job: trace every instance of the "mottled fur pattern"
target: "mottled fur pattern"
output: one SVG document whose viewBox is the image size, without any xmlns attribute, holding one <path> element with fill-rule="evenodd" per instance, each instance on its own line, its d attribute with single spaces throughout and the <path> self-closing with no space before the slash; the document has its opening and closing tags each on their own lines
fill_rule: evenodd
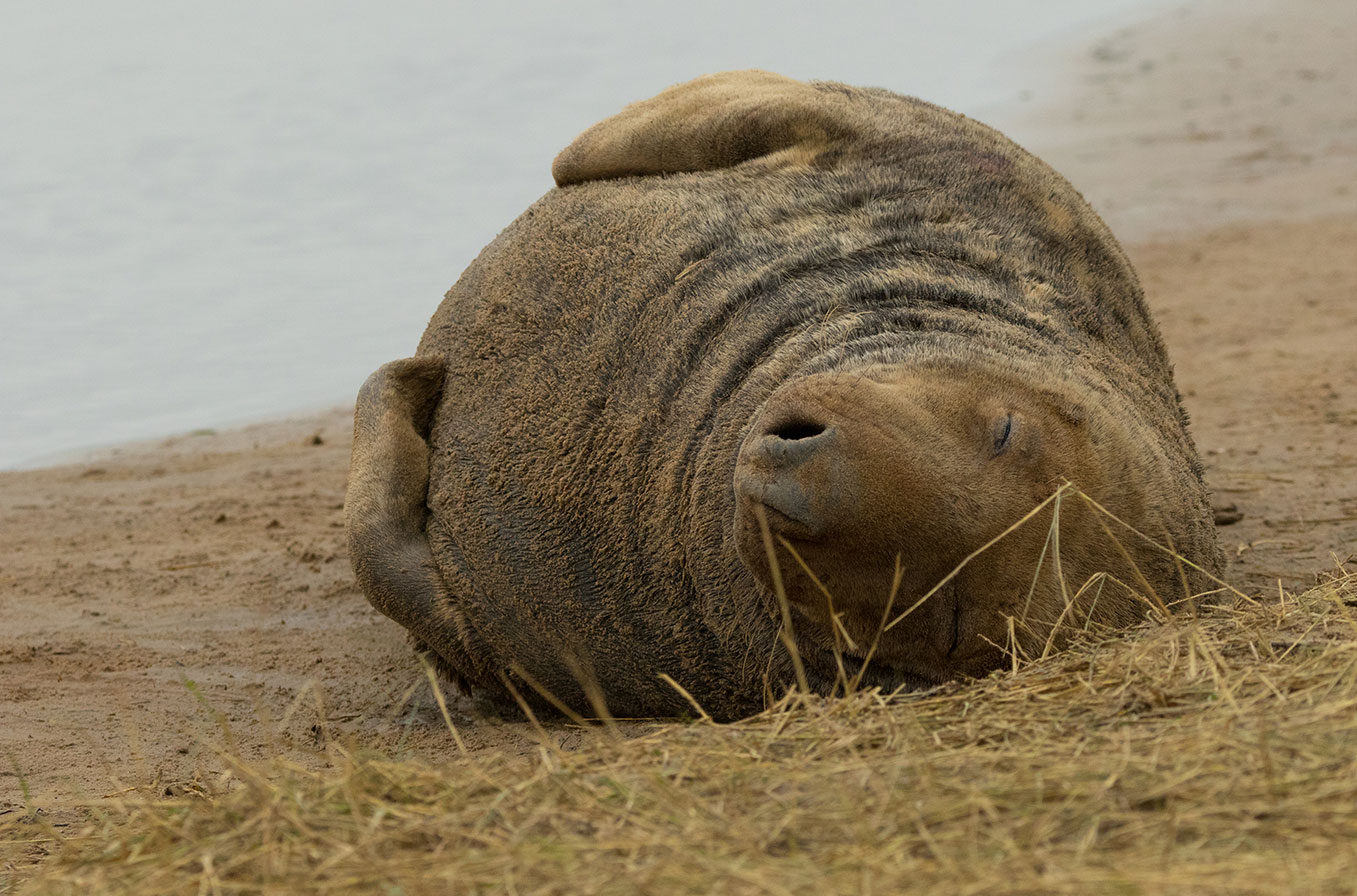
<svg viewBox="0 0 1357 896">
<path fill-rule="evenodd" d="M 484 250 L 437 309 L 414 359 L 382 368 L 360 396 L 348 514 L 355 569 L 367 593 L 474 687 L 550 695 L 576 710 L 626 715 L 683 714 L 690 704 L 659 676 L 671 676 L 713 715 L 727 719 L 754 712 L 794 681 L 765 560 L 753 559 L 737 520 L 736 467 L 760 417 L 793 384 L 811 382 L 836 390 L 856 376 L 896 383 L 871 402 L 912 401 L 907 391 L 938 381 L 943 420 L 996 391 L 1042 406 L 1073 435 L 1046 438 L 1038 478 L 1045 495 L 1077 470 L 1091 471 L 1078 486 L 1213 574 L 1220 564 L 1207 497 L 1165 353 L 1126 255 L 1076 191 L 1048 167 L 989 128 L 927 103 L 881 91 L 740 71 L 702 78 L 630 107 L 582 135 L 555 163 L 558 184 Z M 1092 517 L 1070 517 L 1085 534 L 1062 532 L 1071 570 L 1113 570 L 1171 596 L 1184 590 L 1178 563 L 1135 546 L 1132 571 Z M 967 537 L 893 546 L 905 559 L 964 556 L 1041 499 L 1023 488 L 1021 509 L 980 506 L 956 518 Z M 839 669 L 824 615 L 801 593 L 792 622 L 810 686 L 828 691 Z M 931 668 L 903 647 L 899 666 L 872 663 L 869 684 L 921 684 L 994 666 L 995 653 L 979 648 L 971 665 Z M 995 546 L 989 567 L 1000 580 L 1020 566 L 1028 582 L 1043 532 Z M 1106 593 L 1083 619 L 1122 625 L 1140 616 L 1136 600 Z M 1041 584 L 1030 641 L 1039 644 L 1061 611 L 1057 588 Z M 943 485 L 959 475 L 927 439 L 908 448 Z M 882 444 L 853 473 L 874 481 L 891 473 L 896 447 Z M 1017 586 L 994 598 L 976 581 L 950 600 L 1010 606 Z M 908 515 L 910 493 L 872 499 Z M 413 369 L 424 399 L 397 400 Z M 991 619 L 975 615 L 973 640 L 992 639 Z M 1211 586 L 1189 568 L 1186 583 L 1195 592 Z M 861 665 L 859 649 L 846 651 L 848 669 Z"/>
</svg>

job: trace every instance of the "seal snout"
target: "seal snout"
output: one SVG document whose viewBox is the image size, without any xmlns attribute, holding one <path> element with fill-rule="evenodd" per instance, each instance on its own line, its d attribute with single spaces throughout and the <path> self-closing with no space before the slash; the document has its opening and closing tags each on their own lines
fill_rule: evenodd
<svg viewBox="0 0 1357 896">
<path fill-rule="evenodd" d="M 739 454 L 734 482 L 737 498 L 748 512 L 755 505 L 762 505 L 774 530 L 795 538 L 815 538 L 824 533 L 832 514 L 831 501 L 840 477 L 840 430 L 826 414 L 813 412 L 797 402 L 773 403 L 754 424 Z"/>
</svg>

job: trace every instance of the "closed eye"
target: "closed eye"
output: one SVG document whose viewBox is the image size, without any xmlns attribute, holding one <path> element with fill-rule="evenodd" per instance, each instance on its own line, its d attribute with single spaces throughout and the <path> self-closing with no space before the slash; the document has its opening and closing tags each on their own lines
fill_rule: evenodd
<svg viewBox="0 0 1357 896">
<path fill-rule="evenodd" d="M 995 430 L 994 447 L 994 454 L 998 455 L 1003 453 L 1009 446 L 1014 429 L 1013 415 L 1010 413 L 997 423 Z"/>
</svg>

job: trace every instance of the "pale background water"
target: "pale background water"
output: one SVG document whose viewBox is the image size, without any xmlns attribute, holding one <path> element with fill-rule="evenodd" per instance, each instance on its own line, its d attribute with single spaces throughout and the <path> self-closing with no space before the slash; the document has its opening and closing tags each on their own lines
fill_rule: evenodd
<svg viewBox="0 0 1357 896">
<path fill-rule="evenodd" d="M 1069 60 L 1047 56 L 1067 35 L 1071 54 L 1086 49 L 1090 35 L 1163 6 L 1150 0 L 1075 0 L 805 4 L 757 2 L 471 4 L 406 2 L 367 4 L 309 0 L 207 4 L 144 0 L 101 4 L 6 0 L 0 8 L 0 468 L 21 466 L 100 445 L 311 410 L 349 401 L 372 368 L 410 353 L 442 295 L 484 243 L 550 186 L 550 159 L 580 131 L 626 104 L 700 73 L 755 66 L 802 78 L 828 78 L 915 94 L 1005 128 L 1015 121 L 1040 75 Z"/>
</svg>

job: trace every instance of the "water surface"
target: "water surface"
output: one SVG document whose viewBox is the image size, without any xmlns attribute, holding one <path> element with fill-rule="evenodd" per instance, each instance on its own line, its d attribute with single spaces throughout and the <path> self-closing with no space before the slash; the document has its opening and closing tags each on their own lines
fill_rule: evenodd
<svg viewBox="0 0 1357 896">
<path fill-rule="evenodd" d="M 0 468 L 28 465 L 95 446 L 287 414 L 350 401 L 367 373 L 385 361 L 410 354 L 439 299 L 482 245 L 551 185 L 550 160 L 584 127 L 670 84 L 710 71 L 757 66 L 801 78 L 828 78 L 915 94 L 1002 126 L 1019 110 L 1041 68 L 1065 61 L 1035 58 L 1029 48 L 1068 34 L 1071 54 L 1084 50 L 1091 34 L 1158 6 L 1150 0 L 934 3 L 790 4 L 766 2 L 452 4 L 448 3 L 239 2 L 214 6 L 148 0 L 105 4 L 7 2 L 0 14 L 0 428 Z"/>
</svg>

